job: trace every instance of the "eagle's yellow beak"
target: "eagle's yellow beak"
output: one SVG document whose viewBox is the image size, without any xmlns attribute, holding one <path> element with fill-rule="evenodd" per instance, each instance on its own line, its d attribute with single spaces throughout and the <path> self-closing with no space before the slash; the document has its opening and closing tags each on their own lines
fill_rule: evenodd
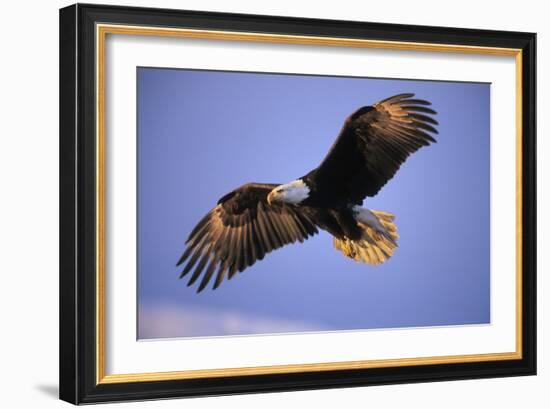
<svg viewBox="0 0 550 409">
<path fill-rule="evenodd" d="M 271 205 L 274 199 L 274 197 L 275 191 L 273 190 L 268 194 L 267 199 L 267 201 L 269 205 Z"/>
</svg>

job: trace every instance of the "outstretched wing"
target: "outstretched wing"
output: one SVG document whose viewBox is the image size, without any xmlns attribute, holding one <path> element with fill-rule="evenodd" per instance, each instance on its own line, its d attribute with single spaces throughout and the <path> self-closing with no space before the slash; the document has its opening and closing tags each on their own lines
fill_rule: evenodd
<svg viewBox="0 0 550 409">
<path fill-rule="evenodd" d="M 188 283 L 189 287 L 203 274 L 198 292 L 202 291 L 216 272 L 214 289 L 220 285 L 226 275 L 230 278 L 252 265 L 258 260 L 262 260 L 266 254 L 285 245 L 298 241 L 302 242 L 318 232 L 306 208 L 300 208 L 290 205 L 274 203 L 268 205 L 267 196 L 276 185 L 268 184 L 246 184 L 221 198 L 217 205 L 196 225 L 186 242 L 187 247 L 177 265 L 187 262 L 179 278 L 183 277 L 195 268 Z"/>
<path fill-rule="evenodd" d="M 341 202 L 361 204 L 365 196 L 374 196 L 395 174 L 407 157 L 422 147 L 436 141 L 431 134 L 438 134 L 433 125 L 439 124 L 432 116 L 437 112 L 427 107 L 432 103 L 419 99 L 413 99 L 414 94 L 408 93 L 392 96 L 373 105 L 360 108 L 346 120 L 340 134 L 322 163 L 310 176 L 320 191 L 327 188 L 333 198 L 338 198 Z"/>
</svg>

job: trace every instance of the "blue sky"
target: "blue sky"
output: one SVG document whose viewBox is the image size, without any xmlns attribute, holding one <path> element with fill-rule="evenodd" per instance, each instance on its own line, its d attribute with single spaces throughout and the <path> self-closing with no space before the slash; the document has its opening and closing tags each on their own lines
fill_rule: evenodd
<svg viewBox="0 0 550 409">
<path fill-rule="evenodd" d="M 489 202 L 490 136 L 490 84 L 314 76 L 138 68 L 138 337 L 149 338 L 364 329 L 489 323 L 490 317 Z M 284 183 L 300 177 L 318 165 L 334 141 L 346 116 L 360 107 L 401 92 L 414 92 L 418 97 L 430 100 L 438 113 L 438 143 L 415 153 L 375 198 L 367 198 L 363 206 L 394 213 L 401 238 L 395 256 L 381 266 L 364 265 L 346 258 L 333 248 L 331 236 L 325 231 L 304 243 L 281 248 L 213 291 L 208 288 L 199 295 L 178 278 L 181 269 L 175 267 L 190 230 L 221 196 L 246 182 Z"/>
</svg>

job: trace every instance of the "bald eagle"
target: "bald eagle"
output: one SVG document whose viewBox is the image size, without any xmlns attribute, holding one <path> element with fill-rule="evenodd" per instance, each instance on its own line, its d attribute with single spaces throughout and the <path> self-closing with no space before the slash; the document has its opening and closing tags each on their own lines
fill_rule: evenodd
<svg viewBox="0 0 550 409">
<path fill-rule="evenodd" d="M 432 103 L 421 99 L 415 99 L 413 93 L 404 93 L 384 99 L 371 106 L 361 107 L 346 119 L 339 135 L 328 153 L 319 166 L 302 177 L 285 184 L 247 183 L 220 198 L 216 206 L 203 217 L 190 233 L 186 242 L 186 248 L 177 265 L 187 262 L 180 276 L 184 277 L 193 270 L 187 286 L 192 285 L 203 274 L 197 292 L 203 291 L 215 273 L 214 290 L 220 285 L 226 276 L 229 280 L 238 272 L 243 271 L 272 251 L 292 243 L 303 241 L 323 230 L 332 235 L 335 248 L 351 259 L 370 264 L 380 264 L 390 258 L 396 249 L 398 236 L 393 214 L 361 207 L 365 197 L 373 197 L 395 174 L 407 157 L 422 147 L 436 142 L 431 134 L 437 134 L 437 121 L 431 116 L 437 113 L 428 106 Z"/>
</svg>

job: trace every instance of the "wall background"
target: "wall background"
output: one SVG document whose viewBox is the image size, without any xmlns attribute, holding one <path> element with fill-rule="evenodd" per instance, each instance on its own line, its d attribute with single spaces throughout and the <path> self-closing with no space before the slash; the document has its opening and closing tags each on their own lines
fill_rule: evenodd
<svg viewBox="0 0 550 409">
<path fill-rule="evenodd" d="M 0 381 L 3 386 L 2 402 L 5 407 L 62 407 L 67 405 L 57 400 L 58 328 L 58 17 L 58 9 L 70 2 L 52 1 L 11 2 L 4 6 L 4 19 L 0 27 L 2 46 L 1 82 L 0 165 L 2 196 L 0 203 L 0 242 L 2 246 L 2 284 L 0 291 L 0 307 L 2 366 Z M 549 173 L 550 146 L 543 137 L 548 131 L 548 96 L 540 92 L 548 82 L 543 73 L 548 72 L 549 47 L 546 42 L 550 35 L 543 2 L 527 0 L 521 2 L 501 1 L 480 2 L 467 0 L 450 3 L 431 1 L 414 2 L 399 0 L 373 4 L 343 0 L 336 2 L 315 2 L 282 0 L 265 2 L 209 0 L 110 1 L 106 0 L 97 3 L 161 7 L 381 22 L 529 31 L 538 32 L 538 135 L 539 209 L 547 208 L 549 188 L 545 175 Z M 544 252 L 550 220 L 544 212 L 539 211 L 539 375 L 535 377 L 512 378 L 300 392 L 238 396 L 145 403 L 116 404 L 112 407 L 170 407 L 209 408 L 238 405 L 243 408 L 315 405 L 322 407 L 347 406 L 448 408 L 481 407 L 519 407 L 543 408 L 550 398 L 547 385 L 550 381 L 550 356 L 545 348 L 549 326 L 547 315 L 550 304 L 543 292 L 550 290 L 550 282 L 544 275 L 550 259 Z"/>
</svg>

